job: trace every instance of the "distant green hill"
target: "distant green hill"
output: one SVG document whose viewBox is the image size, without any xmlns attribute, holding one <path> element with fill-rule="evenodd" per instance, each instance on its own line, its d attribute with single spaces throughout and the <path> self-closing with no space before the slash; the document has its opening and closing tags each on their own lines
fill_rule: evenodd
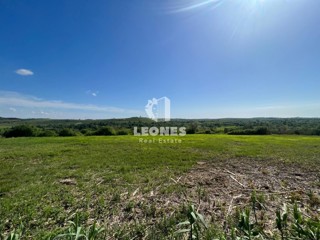
<svg viewBox="0 0 320 240">
<path fill-rule="evenodd" d="M 0 128 L 2 135 L 7 129 L 22 125 L 29 125 L 37 128 L 39 132 L 47 130 L 53 131 L 58 134 L 61 130 L 70 129 L 77 135 L 97 135 L 94 133 L 101 132 L 102 127 L 109 127 L 113 129 L 116 134 L 131 134 L 134 127 L 149 127 L 154 126 L 159 127 L 163 126 L 186 127 L 189 134 L 194 133 L 220 134 L 247 135 L 283 134 L 320 135 L 320 118 L 234 118 L 212 119 L 173 119 L 168 122 L 156 122 L 147 118 L 137 117 L 121 119 L 103 119 L 93 120 L 89 119 L 85 120 L 57 119 L 32 119 L 4 118 L 0 117 Z"/>
</svg>

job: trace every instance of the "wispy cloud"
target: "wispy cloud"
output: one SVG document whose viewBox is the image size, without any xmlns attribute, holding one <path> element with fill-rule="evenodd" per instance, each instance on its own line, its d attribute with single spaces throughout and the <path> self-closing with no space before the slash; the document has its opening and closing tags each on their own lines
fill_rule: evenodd
<svg viewBox="0 0 320 240">
<path fill-rule="evenodd" d="M 90 90 L 86 91 L 86 94 L 93 96 L 93 97 L 97 97 L 97 96 L 99 92 L 100 91 L 95 91 Z"/>
<path fill-rule="evenodd" d="M 282 118 L 301 117 L 320 117 L 320 102 L 302 102 L 300 103 L 281 103 L 272 105 L 258 106 L 224 106 L 223 108 L 218 106 L 212 107 L 212 111 L 205 110 L 207 111 L 199 110 L 184 112 L 177 112 L 177 115 L 173 117 L 184 118 L 241 118 L 264 117 L 278 117 Z"/>
<path fill-rule="evenodd" d="M 136 110 L 126 109 L 109 106 L 101 106 L 90 104 L 83 104 L 60 101 L 52 100 L 47 100 L 39 98 L 32 96 L 21 94 L 16 92 L 0 91 L 0 116 L 5 114 L 2 109 L 15 108 L 19 108 L 19 114 L 25 113 L 25 117 L 35 117 L 33 115 L 41 116 L 46 115 L 53 118 L 102 118 L 125 117 L 137 116 L 141 115 L 141 112 Z M 11 114 L 14 112 L 10 109 Z"/>
<path fill-rule="evenodd" d="M 15 71 L 18 75 L 25 76 L 27 76 L 34 75 L 34 74 L 31 70 L 27 69 L 19 69 Z"/>
<path fill-rule="evenodd" d="M 13 112 L 16 112 L 17 110 L 15 108 L 11 107 L 8 109 Z"/>
<path fill-rule="evenodd" d="M 185 1 L 181 1 L 175 2 L 175 3 L 168 6 L 169 11 L 167 12 L 172 13 L 177 13 L 189 11 L 204 7 L 208 7 L 209 6 L 213 8 L 217 7 L 224 1 L 222 0 L 183 0 Z"/>
</svg>

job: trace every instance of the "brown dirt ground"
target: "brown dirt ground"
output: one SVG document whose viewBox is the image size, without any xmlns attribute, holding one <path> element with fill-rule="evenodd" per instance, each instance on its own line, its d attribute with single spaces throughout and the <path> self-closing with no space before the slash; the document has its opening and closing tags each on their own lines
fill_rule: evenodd
<svg viewBox="0 0 320 240">
<path fill-rule="evenodd" d="M 236 209 L 242 209 L 247 206 L 251 206 L 250 199 L 253 191 L 256 191 L 259 201 L 256 206 L 258 218 L 262 220 L 266 227 L 271 230 L 275 227 L 274 225 L 275 213 L 277 209 L 282 207 L 285 203 L 290 207 L 294 202 L 298 203 L 300 208 L 305 215 L 313 218 L 320 218 L 320 168 L 314 168 L 302 167 L 296 164 L 291 164 L 274 161 L 266 161 L 250 159 L 232 159 L 227 161 L 215 162 L 200 161 L 196 164 L 193 169 L 181 176 L 178 176 L 165 186 L 159 186 L 147 193 L 138 188 L 134 191 L 130 193 L 126 192 L 121 195 L 121 205 L 122 211 L 111 217 L 114 223 L 127 222 L 135 222 L 146 223 L 152 225 L 156 222 L 164 215 L 169 216 L 173 214 L 182 204 L 193 203 L 199 212 L 204 215 L 208 222 L 212 222 L 223 227 L 228 227 L 229 217 L 234 216 Z M 163 194 L 162 190 L 174 186 L 181 190 Z M 145 206 L 153 206 L 154 210 L 151 215 L 146 216 L 146 210 Z M 131 211 L 124 211 L 129 201 L 134 203 Z M 311 200 L 308 194 L 312 192 L 314 197 Z"/>
</svg>

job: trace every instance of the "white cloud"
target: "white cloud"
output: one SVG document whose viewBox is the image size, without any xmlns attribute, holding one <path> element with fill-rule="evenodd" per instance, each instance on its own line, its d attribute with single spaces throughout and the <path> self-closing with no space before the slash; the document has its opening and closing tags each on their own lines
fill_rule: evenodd
<svg viewBox="0 0 320 240">
<path fill-rule="evenodd" d="M 97 96 L 99 92 L 100 91 L 95 91 L 90 90 L 86 91 L 86 94 L 93 96 L 93 97 L 97 97 Z"/>
<path fill-rule="evenodd" d="M 11 107 L 8 109 L 13 112 L 16 112 L 17 110 L 15 108 Z"/>
<path fill-rule="evenodd" d="M 27 76 L 34 75 L 34 74 L 31 70 L 25 69 L 19 69 L 15 71 L 18 75 Z"/>
<path fill-rule="evenodd" d="M 61 101 L 51 100 L 47 100 L 14 92 L 0 91 L 0 112 L 0 116 L 8 115 L 13 116 L 11 115 L 15 113 L 9 108 L 19 107 L 19 116 L 17 111 L 16 116 L 25 118 L 32 117 L 40 117 L 45 115 L 51 118 L 93 118 L 91 119 L 100 118 L 113 118 L 139 116 L 143 114 L 143 112 L 134 110 L 120 108 L 109 106 L 101 106 L 90 104 L 81 104 Z M 1 110 L 5 107 L 11 111 L 6 112 Z"/>
<path fill-rule="evenodd" d="M 196 0 L 198 1 L 190 0 L 185 0 L 183 1 L 177 1 L 177 3 L 175 4 L 171 4 L 169 7 L 169 13 L 177 13 L 189 11 L 194 10 L 196 9 L 210 6 L 211 9 L 218 7 L 221 2 L 221 0 Z"/>
</svg>

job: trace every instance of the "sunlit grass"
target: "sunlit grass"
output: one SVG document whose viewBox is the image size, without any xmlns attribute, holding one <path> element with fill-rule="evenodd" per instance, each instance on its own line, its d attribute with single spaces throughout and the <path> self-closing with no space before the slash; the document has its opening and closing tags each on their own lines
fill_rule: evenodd
<svg viewBox="0 0 320 240">
<path fill-rule="evenodd" d="M 119 196 L 125 192 L 134 192 L 138 187 L 141 192 L 148 192 L 171 181 L 170 179 L 188 170 L 198 161 L 203 160 L 215 162 L 236 158 L 249 158 L 268 161 L 272 164 L 279 162 L 288 163 L 298 163 L 302 167 L 319 166 L 320 152 L 320 137 L 290 136 L 240 136 L 218 135 L 188 135 L 180 138 L 183 142 L 179 144 L 158 144 L 159 138 L 155 138 L 155 143 L 145 144 L 139 142 L 139 137 L 129 136 L 95 137 L 69 137 L 0 139 L 0 231 L 4 232 L 19 226 L 22 222 L 27 230 L 27 235 L 40 237 L 50 233 L 52 229 L 65 224 L 74 212 L 79 211 L 80 217 L 86 220 L 91 219 L 106 219 L 110 213 L 110 207 L 119 201 Z"/>
</svg>

